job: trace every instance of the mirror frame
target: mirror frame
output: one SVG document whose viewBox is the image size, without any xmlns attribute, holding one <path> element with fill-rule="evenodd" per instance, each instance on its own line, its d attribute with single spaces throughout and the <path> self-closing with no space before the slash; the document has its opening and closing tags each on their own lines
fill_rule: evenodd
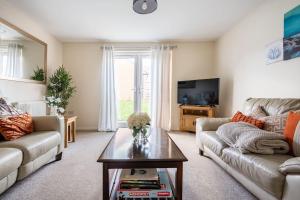
<svg viewBox="0 0 300 200">
<path fill-rule="evenodd" d="M 0 23 L 2 23 L 7 26 L 21 34 L 31 39 L 36 42 L 37 42 L 45 47 L 44 54 L 44 64 L 45 80 L 43 81 L 39 81 L 27 79 L 21 78 L 12 78 L 1 76 L 0 75 L 0 79 L 5 80 L 18 81 L 25 82 L 42 84 L 46 84 L 47 80 L 47 48 L 48 44 L 43 41 L 30 34 L 16 26 L 11 23 L 0 17 Z"/>
</svg>

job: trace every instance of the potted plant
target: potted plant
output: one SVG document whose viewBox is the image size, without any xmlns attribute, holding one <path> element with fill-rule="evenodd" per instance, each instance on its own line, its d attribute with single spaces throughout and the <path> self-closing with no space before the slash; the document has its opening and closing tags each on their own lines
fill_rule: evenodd
<svg viewBox="0 0 300 200">
<path fill-rule="evenodd" d="M 47 89 L 47 94 L 46 101 L 48 105 L 51 109 L 53 113 L 57 112 L 58 114 L 63 115 L 65 112 L 66 108 L 69 103 L 69 99 L 73 96 L 76 91 L 76 89 L 73 85 L 72 77 L 68 71 L 62 66 L 61 65 L 49 79 Z"/>
<path fill-rule="evenodd" d="M 32 80 L 40 81 L 44 81 L 45 79 L 45 73 L 43 69 L 41 67 L 40 69 L 38 65 L 37 68 L 33 71 L 34 75 L 32 76 L 31 77 Z"/>
</svg>

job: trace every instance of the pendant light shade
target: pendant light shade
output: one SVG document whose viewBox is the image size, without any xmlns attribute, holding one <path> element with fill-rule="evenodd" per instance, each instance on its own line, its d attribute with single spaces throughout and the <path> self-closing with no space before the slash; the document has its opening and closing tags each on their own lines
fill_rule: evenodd
<svg viewBox="0 0 300 200">
<path fill-rule="evenodd" d="M 133 9 L 136 13 L 141 14 L 148 14 L 154 12 L 157 8 L 157 0 L 134 0 L 133 3 Z"/>
</svg>

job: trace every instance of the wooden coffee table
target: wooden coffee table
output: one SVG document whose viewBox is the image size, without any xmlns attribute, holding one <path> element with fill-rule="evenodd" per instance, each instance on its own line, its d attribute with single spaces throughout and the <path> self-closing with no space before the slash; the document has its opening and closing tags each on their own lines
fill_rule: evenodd
<svg viewBox="0 0 300 200">
<path fill-rule="evenodd" d="M 176 168 L 175 184 L 174 193 L 176 200 L 182 200 L 182 190 L 183 168 L 183 162 L 188 161 L 187 159 L 170 137 L 166 131 L 161 129 L 150 129 L 151 133 L 147 144 L 140 146 L 134 144 L 131 132 L 129 129 L 119 129 L 115 135 L 112 138 L 97 161 L 103 163 L 103 200 L 114 199 L 114 191 L 116 187 L 117 181 L 115 180 L 116 176 L 110 180 L 109 173 L 109 169 L 120 169 L 143 168 Z"/>
</svg>

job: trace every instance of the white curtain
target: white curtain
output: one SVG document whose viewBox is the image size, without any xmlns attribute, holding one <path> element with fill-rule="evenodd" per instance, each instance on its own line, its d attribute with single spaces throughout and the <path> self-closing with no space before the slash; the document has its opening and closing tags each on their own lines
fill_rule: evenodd
<svg viewBox="0 0 300 200">
<path fill-rule="evenodd" d="M 157 127 L 162 128 L 166 130 L 170 130 L 171 126 L 170 119 L 171 121 L 171 81 L 172 59 L 172 48 L 168 46 L 163 45 L 163 46 L 156 47 L 152 49 L 152 66 L 151 70 L 152 76 L 152 83 L 151 87 L 152 91 L 151 100 L 151 127 Z"/>
<path fill-rule="evenodd" d="M 98 128 L 99 131 L 116 131 L 117 129 L 117 103 L 116 96 L 115 77 L 114 58 L 113 53 L 114 55 L 113 47 L 111 46 L 104 46 L 103 49 L 103 53 L 101 71 L 101 82 L 100 89 L 101 87 L 100 98 L 100 110 Z"/>
<path fill-rule="evenodd" d="M 22 57 L 22 48 L 19 44 L 15 43 L 9 43 L 8 45 L 7 58 L 7 62 L 4 72 L 3 70 L 3 75 L 8 77 L 21 78 L 22 78 L 23 74 Z"/>
<path fill-rule="evenodd" d="M 4 47 L 3 49 L 0 43 L 0 75 L 2 75 L 3 77 L 4 73 L 4 72 L 6 65 L 5 57 L 6 53 Z"/>
</svg>

